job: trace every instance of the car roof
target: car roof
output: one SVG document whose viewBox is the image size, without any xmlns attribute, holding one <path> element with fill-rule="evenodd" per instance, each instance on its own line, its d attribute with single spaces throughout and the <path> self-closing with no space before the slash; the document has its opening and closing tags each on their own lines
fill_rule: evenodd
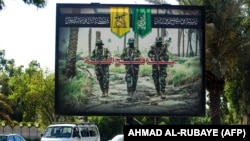
<svg viewBox="0 0 250 141">
<path fill-rule="evenodd" d="M 70 126 L 75 127 L 77 125 L 75 124 L 68 124 L 64 123 L 66 124 L 53 124 L 49 125 L 49 127 L 60 126 Z"/>
<path fill-rule="evenodd" d="M 94 123 L 54 123 L 48 126 L 50 127 L 63 126 L 69 126 L 73 127 L 78 126 L 82 126 L 86 127 L 84 126 L 92 127 L 96 127 L 98 126 Z"/>
<path fill-rule="evenodd" d="M 11 134 L 0 134 L 0 136 L 5 136 L 16 135 L 21 136 L 21 135 L 13 133 L 9 133 Z"/>
<path fill-rule="evenodd" d="M 3 136 L 7 137 L 12 136 L 18 136 L 24 139 L 25 141 L 25 139 L 22 135 L 13 133 L 8 133 L 10 134 L 0 134 L 0 136 L 2 136 L 3 138 Z"/>
</svg>

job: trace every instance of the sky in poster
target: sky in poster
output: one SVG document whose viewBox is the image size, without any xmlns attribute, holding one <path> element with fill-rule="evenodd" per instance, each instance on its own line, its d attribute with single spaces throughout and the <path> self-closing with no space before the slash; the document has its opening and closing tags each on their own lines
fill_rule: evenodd
<svg viewBox="0 0 250 141">
<path fill-rule="evenodd" d="M 26 5 L 20 0 L 17 1 L 13 0 L 5 0 L 5 7 L 0 13 L 0 20 L 1 18 L 0 26 L 0 50 L 5 50 L 5 59 L 14 59 L 16 66 L 22 65 L 26 68 L 33 59 L 39 62 L 42 68 L 47 68 L 53 72 L 55 68 L 55 33 L 56 3 L 86 3 L 97 2 L 101 3 L 124 4 L 148 4 L 143 0 L 81 0 L 48 0 L 48 5 L 42 9 L 38 9 L 32 5 Z M 174 0 L 166 0 L 166 2 L 174 5 L 178 3 Z"/>
</svg>

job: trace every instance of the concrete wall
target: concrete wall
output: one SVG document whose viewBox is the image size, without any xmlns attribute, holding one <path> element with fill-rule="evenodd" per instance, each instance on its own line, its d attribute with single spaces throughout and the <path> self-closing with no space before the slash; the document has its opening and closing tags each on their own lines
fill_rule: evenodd
<svg viewBox="0 0 250 141">
<path fill-rule="evenodd" d="M 18 134 L 22 136 L 26 139 L 37 139 L 39 138 L 40 140 L 41 134 L 42 132 L 38 129 L 35 127 L 33 127 L 29 128 L 25 126 L 22 128 L 18 127 L 20 126 L 16 126 L 12 129 L 10 126 L 2 127 L 0 125 L 0 134 L 6 134 L 13 133 Z"/>
</svg>

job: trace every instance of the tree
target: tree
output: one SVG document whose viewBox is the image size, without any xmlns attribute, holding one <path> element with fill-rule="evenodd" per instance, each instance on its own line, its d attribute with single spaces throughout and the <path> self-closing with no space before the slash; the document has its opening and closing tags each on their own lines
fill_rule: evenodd
<svg viewBox="0 0 250 141">
<path fill-rule="evenodd" d="M 221 112 L 220 108 L 221 104 L 221 94 L 223 94 L 225 81 L 231 76 L 232 71 L 236 65 L 238 59 L 242 44 L 244 44 L 245 40 L 244 36 L 242 36 L 242 27 L 246 26 L 240 23 L 245 19 L 242 13 L 242 7 L 244 4 L 244 2 L 240 0 L 238 1 L 233 0 L 227 1 L 219 0 L 221 1 L 215 0 L 210 0 L 205 3 L 209 7 L 206 12 L 207 17 L 206 18 L 206 24 L 207 22 L 206 31 L 206 87 L 209 92 L 210 105 L 211 113 L 211 120 L 212 124 L 220 124 L 220 116 Z"/>
<path fill-rule="evenodd" d="M 78 36 L 79 28 L 77 27 L 71 27 L 70 30 L 69 45 L 67 57 L 68 57 L 67 59 L 65 71 L 67 77 L 69 78 L 74 77 L 76 73 L 75 68 L 76 59 L 77 51 Z M 77 9 L 73 9 L 72 13 L 80 13 L 80 9 L 76 8 Z"/>
<path fill-rule="evenodd" d="M 33 88 L 34 94 L 38 100 L 37 103 L 38 103 L 36 112 L 40 115 L 40 119 L 39 120 L 45 124 L 52 124 L 50 123 L 55 122 L 59 121 L 60 117 L 61 116 L 55 115 L 55 105 L 54 101 L 55 97 L 55 85 L 54 83 L 55 79 L 55 75 L 53 74 L 51 74 L 46 71 L 45 72 L 38 74 L 34 78 L 32 83 L 34 90 Z"/>
<path fill-rule="evenodd" d="M 47 3 L 46 4 L 46 0 L 23 0 L 24 3 L 28 5 L 34 5 L 38 8 L 44 8 L 45 7 Z M 0 0 L 0 11 L 3 10 L 3 9 L 5 6 L 4 0 Z"/>
<path fill-rule="evenodd" d="M 179 3 L 187 5 L 206 5 L 206 46 L 206 88 L 209 92 L 209 104 L 211 112 L 210 111 L 211 120 L 212 124 L 220 124 L 220 116 L 221 112 L 220 108 L 221 100 L 221 94 L 223 93 L 224 85 L 225 80 L 231 69 L 230 66 L 233 66 L 238 57 L 237 56 L 239 49 L 240 45 L 243 40 L 241 37 L 236 35 L 239 34 L 239 24 L 235 24 L 241 20 L 239 17 L 241 11 L 241 7 L 242 3 L 239 1 L 238 3 L 232 0 L 228 1 L 216 0 L 210 0 L 202 2 L 199 0 L 180 0 Z"/>
<path fill-rule="evenodd" d="M 18 68 L 14 69 L 14 74 L 8 82 L 10 89 L 11 87 L 11 92 L 9 96 L 10 100 L 15 103 L 14 107 L 15 115 L 15 119 L 18 114 L 18 122 L 24 121 L 28 122 L 40 122 L 41 126 L 45 126 L 45 127 L 53 122 L 58 122 L 61 118 L 63 122 L 64 121 L 72 121 L 75 117 L 67 117 L 55 115 L 54 105 L 55 93 L 55 75 L 47 70 L 42 70 L 38 62 L 36 61 L 32 61 L 29 63 L 29 67 L 22 71 Z"/>
<path fill-rule="evenodd" d="M 239 59 L 235 69 L 231 75 L 231 78 L 226 81 L 225 90 L 225 95 L 228 99 L 229 106 L 231 107 L 231 113 L 228 118 L 227 117 L 228 122 L 234 122 L 234 124 L 249 124 L 250 110 L 250 98 L 249 91 L 250 93 L 250 88 L 248 84 L 250 81 L 250 77 L 248 77 L 250 74 L 250 59 L 248 59 L 250 54 L 250 44 L 246 44 L 241 53 L 241 59 Z"/>
<path fill-rule="evenodd" d="M 246 36 L 242 35 L 247 24 L 243 22 L 246 17 L 242 12 L 244 5 L 245 0 L 227 0 L 229 1 L 221 0 L 209 0 L 205 1 L 197 0 L 179 0 L 180 4 L 189 5 L 204 5 L 206 8 L 206 13 L 205 17 L 206 23 L 206 46 L 205 44 L 206 52 L 206 88 L 209 92 L 210 115 L 212 124 L 220 124 L 221 104 L 221 100 L 224 88 L 225 80 L 227 80 L 232 72 L 238 59 L 239 59 L 240 46 L 246 42 Z"/>
<path fill-rule="evenodd" d="M 10 123 L 12 124 L 13 122 L 9 115 L 14 113 L 13 112 L 11 105 L 12 107 L 10 100 L 5 95 L 0 93 L 0 116 L 1 120 L 6 120 Z"/>
<path fill-rule="evenodd" d="M 25 69 L 25 71 L 20 68 L 21 67 L 14 68 L 13 72 L 13 76 L 10 77 L 8 83 L 9 89 L 10 87 L 11 92 L 9 95 L 9 97 L 14 104 L 15 102 L 14 108 L 15 106 L 14 110 L 16 115 L 13 116 L 17 118 L 16 120 L 19 121 L 25 120 L 26 121 L 34 121 L 33 116 L 37 114 L 36 113 L 37 100 L 33 94 L 33 91 L 32 82 L 37 73 L 42 73 L 42 69 L 41 71 L 38 61 L 32 61 L 29 63 L 29 67 Z"/>
<path fill-rule="evenodd" d="M 29 63 L 29 67 L 24 70 L 26 71 L 20 71 L 18 67 L 14 72 L 14 74 L 8 82 L 9 86 L 11 90 L 9 97 L 14 104 L 16 117 L 18 113 L 18 122 L 24 121 L 35 122 L 35 121 L 40 123 L 43 125 L 48 125 L 59 120 L 61 116 L 55 115 L 54 107 L 55 91 L 55 75 L 47 70 L 42 70 L 38 62 L 33 60 Z"/>
<path fill-rule="evenodd" d="M 124 117 L 111 117 L 105 116 L 107 117 L 97 116 L 99 117 L 94 116 L 92 117 L 88 117 L 88 121 L 91 122 L 93 122 L 97 124 L 99 128 L 99 132 L 100 130 L 102 140 L 107 140 L 111 139 L 114 135 L 118 134 L 123 133 L 123 126 L 125 122 L 125 121 Z M 104 133 L 106 134 L 101 134 Z M 110 128 L 111 127 L 113 128 Z"/>
</svg>

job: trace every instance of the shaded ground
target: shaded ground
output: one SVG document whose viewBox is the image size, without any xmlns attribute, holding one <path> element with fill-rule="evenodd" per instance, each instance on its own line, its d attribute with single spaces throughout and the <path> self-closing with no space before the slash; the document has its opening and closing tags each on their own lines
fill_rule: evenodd
<svg viewBox="0 0 250 141">
<path fill-rule="evenodd" d="M 164 94 L 165 99 L 162 99 L 158 96 L 151 96 L 156 94 L 151 77 L 139 77 L 136 93 L 132 96 L 127 95 L 126 84 L 124 78 L 124 74 L 120 74 L 118 79 L 110 81 L 110 86 L 109 93 L 108 97 L 101 97 L 102 94 L 99 87 L 98 83 L 96 81 L 92 95 L 89 96 L 89 100 L 87 104 L 79 110 L 80 114 L 82 112 L 96 115 L 96 113 L 113 115 L 117 115 L 118 112 L 122 115 L 167 115 L 175 115 L 198 115 L 203 114 L 204 107 L 204 102 L 201 92 L 199 95 L 199 90 L 200 92 L 202 87 L 201 79 L 197 80 L 193 83 L 184 85 L 179 87 L 167 86 L 165 96 Z"/>
</svg>

